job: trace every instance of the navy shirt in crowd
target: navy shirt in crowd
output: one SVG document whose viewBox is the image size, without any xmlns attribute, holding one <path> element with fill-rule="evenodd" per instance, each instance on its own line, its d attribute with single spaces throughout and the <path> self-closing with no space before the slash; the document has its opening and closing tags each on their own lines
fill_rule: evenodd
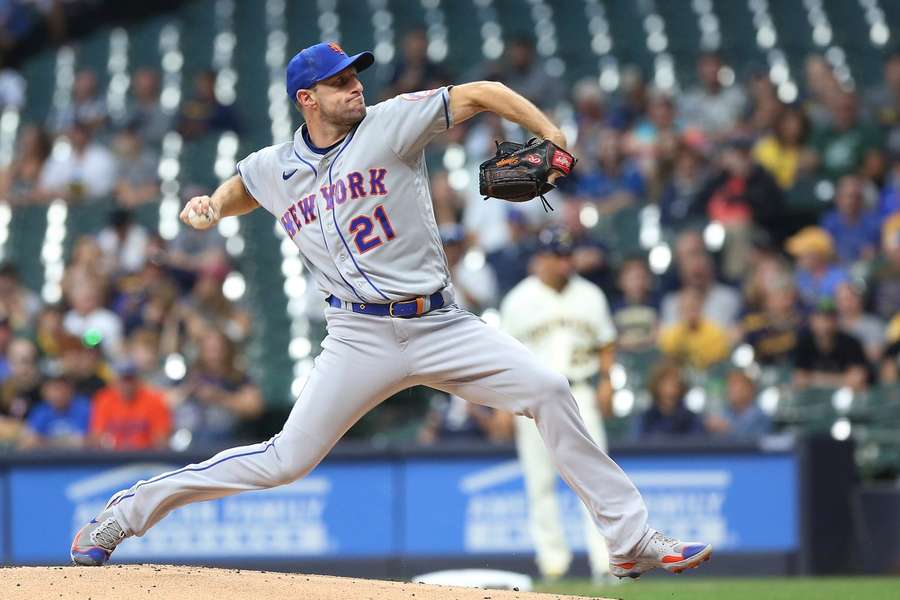
<svg viewBox="0 0 900 600">
<path fill-rule="evenodd" d="M 637 421 L 637 437 L 670 436 L 685 436 L 705 433 L 703 424 L 699 416 L 682 405 L 678 407 L 670 414 L 664 414 L 655 405 L 643 413 Z"/>
</svg>

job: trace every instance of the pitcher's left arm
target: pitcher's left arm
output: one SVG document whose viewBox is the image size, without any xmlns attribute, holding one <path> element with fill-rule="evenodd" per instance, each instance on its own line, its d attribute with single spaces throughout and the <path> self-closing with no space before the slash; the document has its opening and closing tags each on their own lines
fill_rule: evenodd
<svg viewBox="0 0 900 600">
<path fill-rule="evenodd" d="M 536 106 L 530 101 L 501 83 L 490 81 L 480 81 L 453 86 L 449 91 L 450 103 L 449 109 L 454 124 L 458 124 L 481 112 L 490 112 L 519 125 L 541 138 L 549 140 L 561 148 L 566 149 L 566 139 L 561 130 Z M 555 171 L 550 176 L 551 183 L 561 174 Z"/>
</svg>

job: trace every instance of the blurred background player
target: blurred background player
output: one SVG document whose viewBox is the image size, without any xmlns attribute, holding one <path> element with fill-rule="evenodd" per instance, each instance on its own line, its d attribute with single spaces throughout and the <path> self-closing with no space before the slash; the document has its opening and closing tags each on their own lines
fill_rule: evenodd
<svg viewBox="0 0 900 600">
<path fill-rule="evenodd" d="M 573 257 L 574 239 L 565 229 L 554 227 L 543 230 L 538 237 L 538 249 L 532 263 L 534 273 L 511 290 L 501 306 L 501 327 L 525 344 L 544 364 L 567 377 L 582 417 L 590 434 L 602 449 L 607 447 L 601 414 L 610 412 L 612 389 L 607 375 L 615 360 L 614 345 L 616 334 L 606 298 L 600 288 L 575 274 Z M 565 538 L 562 516 L 557 499 L 557 473 L 533 420 L 518 415 L 515 419 L 516 443 L 524 475 L 529 507 L 529 522 L 538 567 L 545 580 L 556 580 L 568 572 L 573 555 Z M 592 575 L 595 581 L 610 581 L 608 548 L 585 509 L 584 533 Z"/>
</svg>

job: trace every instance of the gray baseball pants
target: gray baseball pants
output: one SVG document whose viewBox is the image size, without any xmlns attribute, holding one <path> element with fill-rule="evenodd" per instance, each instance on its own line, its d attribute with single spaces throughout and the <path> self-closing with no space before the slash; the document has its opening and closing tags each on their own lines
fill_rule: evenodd
<svg viewBox="0 0 900 600">
<path fill-rule="evenodd" d="M 646 507 L 637 489 L 619 467 L 593 442 L 582 420 L 566 379 L 539 363 L 521 343 L 453 304 L 417 318 L 403 319 L 370 316 L 328 307 L 326 311 L 328 334 L 307 381 L 281 432 L 266 442 L 225 450 L 208 460 L 140 482 L 114 495 L 108 505 L 127 534 L 141 536 L 172 510 L 186 504 L 290 483 L 310 473 L 342 436 L 360 418 L 390 395 L 414 385 L 425 385 L 454 394 L 475 403 L 532 417 L 561 476 L 582 500 L 609 546 L 611 556 L 625 556 L 649 535 Z"/>
</svg>

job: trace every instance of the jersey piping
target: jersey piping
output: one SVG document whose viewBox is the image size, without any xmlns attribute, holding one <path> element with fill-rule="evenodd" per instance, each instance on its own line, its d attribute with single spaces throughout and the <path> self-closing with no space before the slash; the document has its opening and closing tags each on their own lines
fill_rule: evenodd
<svg viewBox="0 0 900 600">
<path fill-rule="evenodd" d="M 389 300 L 388 296 L 383 293 L 371 280 L 367 274 L 361 269 L 343 235 L 336 219 L 337 203 L 335 203 L 331 211 L 336 230 L 342 242 L 356 269 L 376 292 L 386 300 Z M 356 132 L 356 127 L 350 134 L 346 142 L 338 151 L 331 163 L 328 170 L 329 186 L 333 186 L 332 172 L 337 159 L 349 145 L 354 137 Z"/>
</svg>

